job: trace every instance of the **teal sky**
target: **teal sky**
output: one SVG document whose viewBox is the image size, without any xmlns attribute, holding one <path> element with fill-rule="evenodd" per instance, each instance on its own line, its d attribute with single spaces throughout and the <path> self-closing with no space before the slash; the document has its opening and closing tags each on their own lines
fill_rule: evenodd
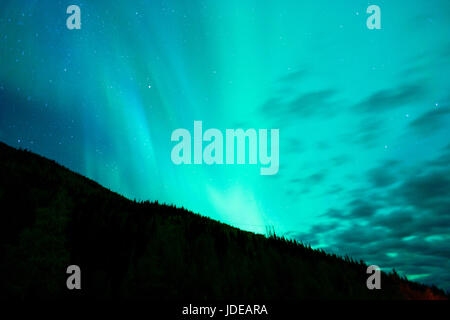
<svg viewBox="0 0 450 320">
<path fill-rule="evenodd" d="M 276 232 L 340 254 L 348 254 L 387 269 L 394 267 L 412 279 L 450 288 L 450 166 L 450 99 L 448 77 L 450 73 L 450 2 L 445 0 L 415 1 L 209 1 L 3 1 L 0 5 L 0 140 L 16 147 L 26 148 L 52 159 L 131 199 L 154 200 L 180 206 L 246 230 L 264 233 L 266 226 L 273 226 Z M 193 120 L 202 120 L 204 128 L 280 129 L 280 169 L 276 176 L 260 176 L 259 166 L 243 165 L 226 166 L 190 165 L 175 166 L 171 161 L 171 132 L 179 127 L 193 131 Z M 72 4 L 80 5 L 82 30 L 67 30 L 66 25 L 66 7 Z M 368 30 L 366 9 L 371 3 L 381 7 L 381 30 Z"/>
</svg>

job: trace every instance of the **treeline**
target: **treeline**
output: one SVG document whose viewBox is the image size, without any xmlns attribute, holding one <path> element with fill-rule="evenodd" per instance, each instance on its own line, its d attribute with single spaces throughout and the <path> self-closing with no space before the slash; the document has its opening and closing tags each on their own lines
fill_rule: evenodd
<svg viewBox="0 0 450 320">
<path fill-rule="evenodd" d="M 328 299 L 383 299 L 434 298 L 445 297 L 445 293 L 435 287 L 429 287 L 402 279 L 396 273 L 382 274 L 382 290 L 368 290 L 366 286 L 366 266 L 363 262 L 328 254 L 321 250 L 312 250 L 309 246 L 273 235 L 267 237 L 243 231 L 182 209 L 156 203 L 131 201 L 51 161 L 27 151 L 17 150 L 0 143 L 0 275 L 0 298 L 38 298 L 42 299 L 65 298 L 113 298 L 167 300 L 201 300 L 216 301 L 226 299 L 265 300 Z M 70 291 L 66 288 L 66 267 L 73 264 L 79 265 L 82 273 L 82 289 Z"/>
</svg>

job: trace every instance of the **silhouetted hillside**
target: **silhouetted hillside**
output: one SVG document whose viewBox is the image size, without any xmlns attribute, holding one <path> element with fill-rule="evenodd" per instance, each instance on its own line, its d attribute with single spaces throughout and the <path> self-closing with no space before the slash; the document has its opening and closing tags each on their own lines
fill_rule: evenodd
<svg viewBox="0 0 450 320">
<path fill-rule="evenodd" d="M 442 291 L 404 280 L 393 274 L 382 274 L 382 290 L 368 290 L 366 286 L 366 265 L 362 262 L 339 258 L 275 236 L 269 238 L 240 230 L 175 207 L 146 202 L 142 203 L 133 202 L 51 161 L 30 152 L 17 150 L 0 143 L 0 298 L 9 298 L 112 298 L 219 300 L 225 299 L 268 300 L 287 300 L 321 298 L 330 299 L 379 299 L 434 298 L 446 296 Z M 82 274 L 82 290 L 69 291 L 66 287 L 66 267 L 72 264 L 80 265 Z"/>
</svg>

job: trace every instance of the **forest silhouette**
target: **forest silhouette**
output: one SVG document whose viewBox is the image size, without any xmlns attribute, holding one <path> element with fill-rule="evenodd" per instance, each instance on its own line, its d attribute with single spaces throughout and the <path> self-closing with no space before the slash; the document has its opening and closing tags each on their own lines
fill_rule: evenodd
<svg viewBox="0 0 450 320">
<path fill-rule="evenodd" d="M 50 160 L 25 150 L 17 150 L 0 142 L 0 197 L 1 203 L 0 226 L 0 299 L 135 299 L 191 301 L 222 301 L 228 299 L 244 299 L 248 301 L 283 301 L 305 299 L 383 299 L 448 299 L 446 293 L 440 289 L 409 281 L 395 273 L 381 273 L 381 290 L 367 290 L 366 263 L 347 257 L 340 257 L 273 234 L 265 236 L 244 231 L 174 206 L 162 205 L 157 202 L 140 202 L 132 201 L 99 185 L 95 182 L 71 171 Z M 68 290 L 66 286 L 66 267 L 77 264 L 81 269 L 81 290 Z"/>
</svg>

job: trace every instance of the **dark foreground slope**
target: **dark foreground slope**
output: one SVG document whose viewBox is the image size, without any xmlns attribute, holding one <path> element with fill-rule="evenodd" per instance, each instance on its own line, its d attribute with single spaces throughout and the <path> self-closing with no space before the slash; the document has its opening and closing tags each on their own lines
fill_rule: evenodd
<svg viewBox="0 0 450 320">
<path fill-rule="evenodd" d="M 70 171 L 49 160 L 26 151 L 19 151 L 0 142 L 0 298 L 129 298 L 191 300 L 211 300 L 234 299 L 257 300 L 328 299 L 392 299 L 445 297 L 442 291 L 406 281 L 395 275 L 382 274 L 382 289 L 369 291 L 366 287 L 366 265 L 348 259 L 344 259 L 305 247 L 299 244 L 274 237 L 269 238 L 240 230 L 184 210 L 155 203 L 136 203 L 106 189 L 86 178 Z M 72 264 L 81 266 L 82 290 L 69 291 L 66 287 L 66 267 Z"/>
</svg>

